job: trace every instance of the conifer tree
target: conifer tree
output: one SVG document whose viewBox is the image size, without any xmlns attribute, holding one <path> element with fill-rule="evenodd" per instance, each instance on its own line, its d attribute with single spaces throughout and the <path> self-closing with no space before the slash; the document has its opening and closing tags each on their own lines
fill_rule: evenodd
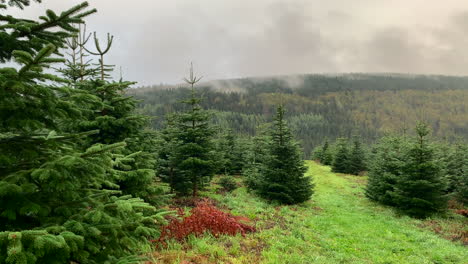
<svg viewBox="0 0 468 264">
<path fill-rule="evenodd" d="M 402 168 L 402 175 L 397 180 L 394 191 L 391 194 L 395 204 L 400 209 L 411 216 L 420 217 L 426 217 L 445 208 L 447 199 L 445 193 L 446 185 L 443 181 L 440 165 L 435 158 L 435 150 L 428 140 L 429 130 L 428 126 L 423 123 L 419 123 L 416 127 L 416 140 L 410 146 L 405 156 L 405 162 Z"/>
<path fill-rule="evenodd" d="M 265 135 L 263 131 L 257 132 L 258 134 L 250 140 L 250 143 L 246 155 L 246 161 L 242 170 L 242 174 L 244 177 L 244 182 L 246 186 L 249 191 L 254 191 L 259 189 L 260 182 L 263 169 L 264 169 L 264 165 L 268 159 L 269 153 L 267 148 L 271 141 L 269 136 Z"/>
<path fill-rule="evenodd" d="M 326 140 L 322 148 L 321 153 L 321 158 L 320 160 L 322 164 L 327 165 L 332 165 L 333 159 L 333 154 L 331 148 L 330 148 L 328 140 Z"/>
<path fill-rule="evenodd" d="M 356 138 L 354 138 L 353 142 L 353 146 L 350 152 L 349 162 L 348 173 L 355 175 L 359 175 L 359 173 L 365 170 L 366 170 L 365 158 L 366 160 L 364 149 L 363 149 L 360 141 Z"/>
<path fill-rule="evenodd" d="M 322 147 L 324 146 L 318 146 L 314 148 L 311 154 L 311 159 L 314 160 L 321 162 L 323 165 L 322 160 Z"/>
<path fill-rule="evenodd" d="M 465 204 L 468 204 L 468 145 L 459 142 L 453 146 L 448 150 L 447 160 L 444 169 L 445 177 L 448 183 L 448 187 L 447 191 L 452 194 L 456 199 Z"/>
<path fill-rule="evenodd" d="M 342 173 L 349 173 L 350 169 L 350 154 L 349 152 L 347 139 L 343 138 L 338 138 L 336 144 L 335 155 L 332 164 L 332 170 L 333 172 Z"/>
<path fill-rule="evenodd" d="M 284 111 L 283 106 L 279 105 L 273 127 L 271 131 L 271 143 L 268 147 L 268 156 L 261 171 L 261 177 L 259 184 L 258 192 L 263 198 L 276 201 L 287 204 L 295 204 L 304 202 L 310 199 L 313 192 L 313 186 L 310 178 L 304 175 L 307 169 L 302 158 L 302 154 L 297 144 L 293 139 L 292 134 L 284 120 Z"/>
<path fill-rule="evenodd" d="M 209 122 L 209 114 L 201 108 L 200 103 L 202 99 L 197 96 L 194 86 L 201 78 L 194 75 L 193 70 L 193 66 L 190 67 L 190 76 L 184 80 L 191 86 L 191 97 L 183 102 L 187 108 L 185 112 L 177 113 L 174 117 L 174 130 L 175 138 L 174 139 L 177 143 L 175 160 L 178 172 L 174 175 L 172 188 L 180 195 L 186 195 L 191 192 L 193 197 L 197 196 L 200 189 L 205 185 L 211 181 L 216 169 L 214 147 L 212 139 L 214 134 L 214 131 Z"/>
<path fill-rule="evenodd" d="M 395 189 L 397 180 L 402 177 L 403 169 L 406 160 L 405 156 L 407 151 L 408 145 L 407 139 L 405 137 L 393 136 L 387 136 L 380 139 L 378 143 L 374 146 L 372 158 L 369 165 L 368 180 L 365 193 L 368 198 L 386 205 L 395 205 L 391 194 Z"/>
<path fill-rule="evenodd" d="M 184 180 L 177 178 L 181 176 L 181 174 L 179 171 L 177 158 L 181 155 L 178 154 L 180 143 L 177 137 L 177 129 L 175 126 L 175 117 L 170 115 L 166 119 L 166 123 L 165 127 L 161 132 L 161 142 L 160 147 L 158 152 L 157 173 L 164 183 L 169 184 L 171 193 L 175 192 L 177 182 Z"/>
<path fill-rule="evenodd" d="M 43 71 L 55 63 L 64 63 L 63 57 L 53 57 L 59 47 L 64 47 L 66 38 L 71 37 L 77 32 L 73 25 L 82 22 L 83 17 L 96 11 L 86 9 L 88 3 L 83 3 L 63 12 L 59 15 L 49 9 L 40 22 L 0 15 L 0 46 L 0 61 L 5 62 L 13 58 L 20 66 L 19 70 L 13 67 L 0 67 L 0 263 L 95 263 L 116 262 L 138 248 L 139 244 L 159 235 L 159 222 L 163 221 L 163 212 L 135 197 L 123 195 L 112 176 L 115 172 L 115 154 L 125 150 L 126 142 L 118 142 L 111 144 L 88 144 L 90 136 L 98 134 L 97 130 L 77 132 L 69 130 L 65 125 L 73 120 L 83 120 L 90 109 L 80 102 L 97 103 L 97 97 L 84 90 L 69 88 L 65 80 Z M 13 2 L 25 7 L 29 1 L 22 0 Z M 7 5 L 0 5 L 3 10 Z"/>
<path fill-rule="evenodd" d="M 94 44 L 98 53 L 83 54 L 89 51 L 85 46 L 91 36 L 79 30 L 78 35 L 68 40 L 71 58 L 67 60 L 66 67 L 60 71 L 72 81 L 73 88 L 87 93 L 96 99 L 91 103 L 81 100 L 75 103 L 87 110 L 80 120 L 73 120 L 68 125 L 68 130 L 72 132 L 79 132 L 93 130 L 100 130 L 94 135 L 90 136 L 89 146 L 96 143 L 105 144 L 112 144 L 124 141 L 128 146 L 115 155 L 115 164 L 112 177 L 123 193 L 142 198 L 151 203 L 159 204 L 162 200 L 163 189 L 156 184 L 155 168 L 156 164 L 156 144 L 154 140 L 154 132 L 144 129 L 150 118 L 136 113 L 136 101 L 133 97 L 127 96 L 124 92 L 135 82 L 109 80 L 109 74 L 113 68 L 103 63 L 105 54 L 109 53 L 114 38 L 108 34 L 108 41 L 105 51 L 101 49 L 99 41 L 94 32 Z M 92 60 L 82 62 L 85 57 L 91 57 L 91 55 L 99 55 L 99 68 L 90 65 Z"/>
</svg>

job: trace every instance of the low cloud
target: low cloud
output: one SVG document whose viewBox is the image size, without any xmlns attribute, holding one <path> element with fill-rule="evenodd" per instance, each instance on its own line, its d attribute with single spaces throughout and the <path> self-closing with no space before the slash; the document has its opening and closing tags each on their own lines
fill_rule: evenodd
<svg viewBox="0 0 468 264">
<path fill-rule="evenodd" d="M 146 0 L 130 5 L 125 1 L 102 0 L 91 2 L 100 12 L 89 19 L 88 27 L 102 36 L 109 31 L 115 36 L 115 44 L 107 60 L 113 64 L 122 65 L 124 78 L 138 81 L 142 84 L 179 83 L 188 70 L 189 61 L 194 61 L 197 72 L 202 72 L 206 80 L 252 76 L 268 76 L 307 73 L 370 72 L 433 73 L 463 75 L 468 72 L 468 3 L 460 0 L 448 0 L 443 2 L 414 0 L 409 3 L 405 0 L 386 1 L 380 0 L 364 0 L 348 1 L 336 0 L 324 1 L 236 0 L 220 1 L 210 0 L 190 1 L 186 0 L 158 1 Z M 43 4 L 36 4 L 25 10 L 24 14 L 29 17 L 37 17 L 43 13 L 45 7 L 61 10 L 81 1 L 45 0 Z"/>
</svg>

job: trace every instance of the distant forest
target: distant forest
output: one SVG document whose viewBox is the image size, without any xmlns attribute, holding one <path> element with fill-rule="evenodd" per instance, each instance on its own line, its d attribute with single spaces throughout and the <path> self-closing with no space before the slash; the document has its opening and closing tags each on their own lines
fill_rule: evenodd
<svg viewBox="0 0 468 264">
<path fill-rule="evenodd" d="M 201 84 L 197 89 L 203 96 L 202 107 L 212 110 L 214 123 L 221 129 L 231 129 L 235 134 L 254 135 L 261 125 L 272 120 L 277 104 L 284 103 L 287 120 L 303 147 L 306 155 L 326 138 L 333 140 L 339 137 L 351 137 L 356 134 L 366 142 L 370 142 L 387 133 L 410 133 L 414 124 L 419 120 L 427 122 L 431 126 L 433 135 L 441 140 L 455 141 L 461 138 L 468 139 L 468 77 L 434 76 L 394 74 L 360 74 L 326 75 L 311 74 L 304 75 L 264 78 L 250 78 L 212 81 Z M 182 110 L 183 104 L 178 104 L 188 92 L 188 88 L 175 86 L 157 85 L 132 89 L 127 92 L 141 100 L 140 109 L 143 113 L 154 117 L 152 123 L 154 128 L 159 129 L 163 127 L 166 114 L 176 111 Z"/>
</svg>

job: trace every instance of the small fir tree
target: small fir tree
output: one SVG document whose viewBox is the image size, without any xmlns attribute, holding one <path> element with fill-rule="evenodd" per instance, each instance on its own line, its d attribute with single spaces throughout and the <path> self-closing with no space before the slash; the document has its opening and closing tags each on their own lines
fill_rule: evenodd
<svg viewBox="0 0 468 264">
<path fill-rule="evenodd" d="M 313 192 L 313 186 L 310 178 L 304 175 L 307 169 L 302 158 L 303 155 L 300 150 L 284 120 L 284 111 L 283 106 L 279 105 L 275 120 L 271 133 L 271 143 L 268 147 L 268 156 L 261 171 L 261 177 L 259 184 L 258 192 L 263 198 L 287 204 L 295 204 L 304 202 L 310 199 Z"/>
<path fill-rule="evenodd" d="M 400 209 L 411 216 L 424 218 L 434 213 L 442 210 L 446 208 L 446 204 L 447 198 L 445 194 L 446 185 L 443 180 L 440 166 L 435 157 L 435 150 L 428 140 L 429 129 L 426 124 L 420 123 L 416 127 L 416 140 L 410 146 L 405 156 L 405 163 L 402 168 L 402 175 L 398 178 L 392 195 L 395 205 Z"/>
<path fill-rule="evenodd" d="M 322 148 L 321 154 L 321 158 L 320 160 L 322 164 L 327 165 L 332 165 L 333 159 L 333 154 L 331 148 L 330 148 L 328 140 L 326 140 Z"/>
<path fill-rule="evenodd" d="M 244 177 L 244 183 L 249 191 L 258 190 L 260 185 L 261 173 L 267 160 L 269 155 L 268 148 L 271 142 L 270 137 L 266 135 L 262 129 L 256 136 L 251 139 L 247 149 L 246 156 L 246 161 L 242 170 L 242 174 Z"/>
<path fill-rule="evenodd" d="M 350 169 L 350 156 L 349 152 L 347 139 L 343 138 L 339 138 L 336 143 L 335 155 L 332 164 L 332 170 L 333 172 L 342 173 L 349 173 Z"/>
<path fill-rule="evenodd" d="M 394 192 L 396 185 L 398 179 L 402 177 L 403 169 L 405 162 L 405 155 L 407 151 L 408 145 L 407 139 L 405 137 L 393 136 L 387 136 L 380 139 L 378 143 L 374 147 L 372 151 L 373 153 L 371 161 L 369 165 L 368 180 L 365 193 L 368 198 L 386 205 L 394 205 L 394 202 L 391 193 Z"/>
<path fill-rule="evenodd" d="M 359 173 L 366 170 L 366 162 L 365 164 L 366 157 L 364 149 L 362 147 L 361 142 L 357 139 L 359 138 L 354 138 L 353 142 L 353 146 L 350 152 L 349 162 L 348 173 L 355 175 L 359 175 Z"/>
<path fill-rule="evenodd" d="M 179 194 L 186 195 L 191 192 L 193 197 L 197 196 L 200 189 L 205 185 L 210 182 L 216 170 L 215 163 L 216 158 L 213 152 L 214 148 L 212 140 L 214 132 L 209 123 L 210 115 L 200 107 L 201 98 L 197 96 L 194 86 L 201 78 L 195 76 L 193 72 L 193 68 L 191 65 L 189 78 L 184 79 L 191 86 L 191 97 L 183 102 L 187 107 L 187 110 L 174 116 L 174 127 L 175 141 L 178 142 L 175 159 L 178 173 L 174 176 L 172 188 Z"/>
<path fill-rule="evenodd" d="M 448 183 L 448 193 L 452 194 L 454 198 L 463 203 L 468 205 L 468 145 L 461 143 L 457 143 L 448 150 L 448 154 L 446 159 L 444 171 L 446 180 Z"/>
</svg>

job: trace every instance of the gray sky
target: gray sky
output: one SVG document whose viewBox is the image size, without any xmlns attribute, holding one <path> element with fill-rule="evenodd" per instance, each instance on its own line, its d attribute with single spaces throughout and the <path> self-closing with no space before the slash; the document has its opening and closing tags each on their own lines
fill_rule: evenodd
<svg viewBox="0 0 468 264">
<path fill-rule="evenodd" d="M 137 81 L 141 84 L 177 83 L 186 74 L 190 60 L 194 62 L 195 69 L 208 79 L 279 75 L 303 73 L 372 72 L 428 73 L 458 75 L 468 75 L 468 0 L 292 0 L 288 1 L 266 0 L 90 0 L 90 5 L 98 9 L 98 13 L 88 18 L 88 30 L 97 31 L 102 39 L 108 31 L 115 36 L 115 44 L 108 57 L 109 62 L 123 67 L 124 79 Z M 9 11 L 35 18 L 44 13 L 47 8 L 60 11 L 82 1 L 70 0 L 44 0 L 43 4 L 35 4 L 23 11 Z"/>
</svg>

